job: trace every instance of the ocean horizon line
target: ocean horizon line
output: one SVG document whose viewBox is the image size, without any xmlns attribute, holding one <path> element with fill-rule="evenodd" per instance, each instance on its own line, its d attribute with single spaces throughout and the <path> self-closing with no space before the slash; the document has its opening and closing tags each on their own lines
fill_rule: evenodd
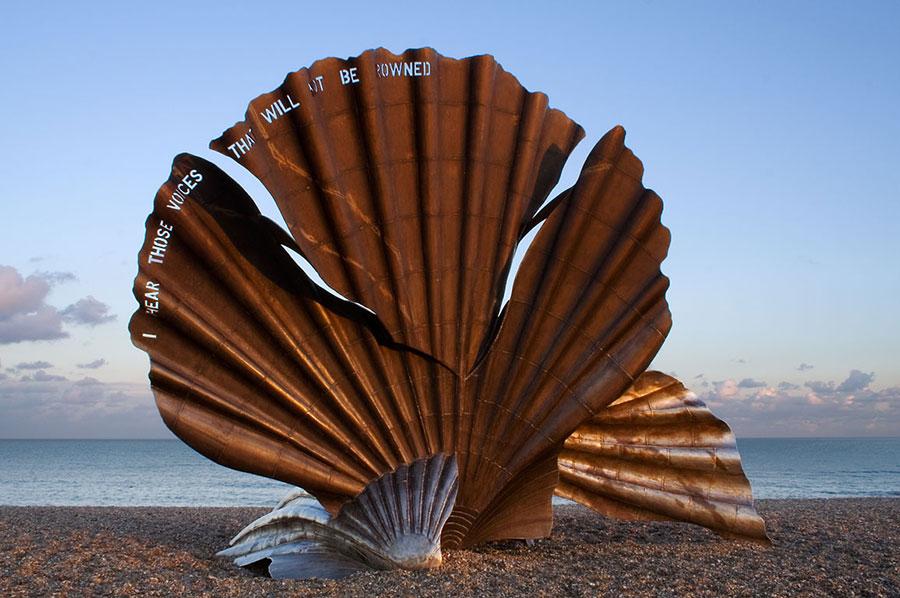
<svg viewBox="0 0 900 598">
<path fill-rule="evenodd" d="M 0 503 L 10 505 L 54 504 L 58 505 L 231 506 L 274 504 L 294 486 L 276 480 L 227 468 L 205 457 L 177 438 L 0 438 Z M 736 440 L 743 468 L 756 499 L 900 496 L 900 437 L 747 437 Z"/>
</svg>

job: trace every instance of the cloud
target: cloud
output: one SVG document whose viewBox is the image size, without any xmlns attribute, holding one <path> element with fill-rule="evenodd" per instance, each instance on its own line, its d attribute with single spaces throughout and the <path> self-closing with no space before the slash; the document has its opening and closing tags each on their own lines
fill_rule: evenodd
<svg viewBox="0 0 900 598">
<path fill-rule="evenodd" d="M 744 378 L 737 384 L 738 388 L 746 389 L 749 388 L 759 388 L 767 386 L 766 382 L 756 380 L 752 378 Z"/>
<path fill-rule="evenodd" d="M 63 322 L 80 324 L 95 325 L 115 319 L 115 316 L 108 313 L 109 307 L 91 296 L 80 300 L 61 311 L 45 302 L 52 286 L 76 279 L 75 275 L 69 272 L 41 272 L 24 277 L 13 267 L 0 265 L 0 344 L 9 344 L 31 341 L 65 339 L 69 334 L 63 330 Z"/>
<path fill-rule="evenodd" d="M 9 266 L 0 266 L 0 345 L 35 340 L 51 340 L 67 337 L 66 333 L 62 331 L 62 318 L 55 308 L 46 304 L 45 299 L 55 279 L 40 275 L 33 275 L 23 278 L 16 269 Z"/>
<path fill-rule="evenodd" d="M 39 370 L 34 373 L 35 374 L 22 376 L 20 381 L 27 382 L 31 381 L 40 382 L 44 382 L 63 381 L 68 380 L 63 376 L 47 374 L 44 370 Z"/>
<path fill-rule="evenodd" d="M 814 381 L 806 381 L 805 386 L 809 388 L 814 392 L 822 394 L 830 394 L 834 392 L 835 388 L 834 382 Z"/>
<path fill-rule="evenodd" d="M 0 344 L 9 344 L 28 341 L 53 340 L 69 337 L 67 333 L 62 330 L 62 319 L 56 308 L 47 305 L 43 305 L 29 312 L 15 314 L 9 317 L 0 319 Z"/>
<path fill-rule="evenodd" d="M 104 383 L 90 377 L 72 380 L 38 371 L 33 375 L 17 379 L 0 379 L 0 438 L 171 438 L 159 416 L 148 384 Z"/>
<path fill-rule="evenodd" d="M 803 362 L 796 369 L 801 372 L 813 369 L 814 366 Z"/>
<path fill-rule="evenodd" d="M 824 400 L 820 397 L 814 392 L 811 392 L 806 395 L 806 401 L 811 405 L 820 405 L 824 404 Z"/>
<path fill-rule="evenodd" d="M 56 308 L 46 304 L 45 299 L 52 285 L 65 278 L 64 273 L 46 274 L 36 274 L 23 278 L 16 269 L 9 266 L 0 266 L 0 344 L 8 344 L 26 341 L 59 339 L 68 336 L 62 329 L 62 319 Z"/>
<path fill-rule="evenodd" d="M 762 398 L 769 398 L 778 396 L 779 391 L 775 388 L 766 385 L 758 390 L 755 394 L 755 398 L 759 399 Z"/>
<path fill-rule="evenodd" d="M 117 316 L 109 313 L 109 306 L 93 297 L 94 296 L 88 296 L 67 307 L 60 312 L 63 319 L 67 322 L 91 326 L 94 326 L 115 320 Z"/>
<path fill-rule="evenodd" d="M 717 381 L 713 390 L 699 395 L 715 413 L 729 424 L 738 436 L 848 436 L 895 435 L 900 428 L 900 387 L 872 389 L 873 374 L 852 370 L 844 381 L 838 384 L 834 381 L 809 381 L 802 387 L 785 381 L 774 387 L 735 384 L 733 380 Z"/>
<path fill-rule="evenodd" d="M 16 269 L 9 266 L 0 266 L 0 318 L 8 318 L 20 313 L 32 312 L 41 307 L 50 288 L 50 283 L 42 277 L 33 275 L 23 279 Z"/>
<path fill-rule="evenodd" d="M 874 373 L 867 374 L 859 370 L 853 369 L 850 373 L 847 378 L 835 389 L 839 392 L 856 392 L 867 388 L 874 379 Z"/>
<path fill-rule="evenodd" d="M 54 365 L 46 361 L 38 360 L 40 361 L 28 362 L 21 362 L 15 366 L 16 369 L 23 370 L 35 370 L 52 368 Z"/>
<path fill-rule="evenodd" d="M 737 394 L 738 390 L 736 382 L 730 378 L 724 381 L 713 382 L 714 390 L 718 398 L 726 398 L 731 397 Z"/>
<path fill-rule="evenodd" d="M 77 367 L 81 369 L 97 369 L 107 364 L 106 360 L 102 358 L 97 359 L 86 363 L 77 364 Z"/>
</svg>

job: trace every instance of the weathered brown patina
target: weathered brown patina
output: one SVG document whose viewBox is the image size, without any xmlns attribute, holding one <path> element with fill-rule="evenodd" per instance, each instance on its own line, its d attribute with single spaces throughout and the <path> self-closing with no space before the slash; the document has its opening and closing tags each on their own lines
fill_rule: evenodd
<svg viewBox="0 0 900 598">
<path fill-rule="evenodd" d="M 624 129 L 614 128 L 593 148 L 575 185 L 544 205 L 583 129 L 547 103 L 546 95 L 527 91 L 489 55 L 454 61 L 426 48 L 397 55 L 378 49 L 347 60 L 329 58 L 289 75 L 279 88 L 252 101 L 245 117 L 210 145 L 255 173 L 272 194 L 288 226 L 288 232 L 261 215 L 251 198 L 217 166 L 196 156 L 181 154 L 157 196 L 141 252 L 134 294 L 142 305 L 130 321 L 133 341 L 152 356 L 150 378 L 163 420 L 186 443 L 221 464 L 303 486 L 334 514 L 376 479 L 406 464 L 439 454 L 455 455 L 460 482 L 455 507 L 443 531 L 444 547 L 464 546 L 491 539 L 544 537 L 552 525 L 551 497 L 559 479 L 557 458 L 567 438 L 583 423 L 597 417 L 637 380 L 659 349 L 672 323 L 664 295 L 669 281 L 659 270 L 669 244 L 669 232 L 660 222 L 662 200 L 641 185 L 642 165 L 624 145 Z M 522 260 L 506 307 L 500 308 L 515 250 L 526 232 L 541 226 Z M 304 257 L 340 298 L 311 281 L 290 253 Z"/>
</svg>

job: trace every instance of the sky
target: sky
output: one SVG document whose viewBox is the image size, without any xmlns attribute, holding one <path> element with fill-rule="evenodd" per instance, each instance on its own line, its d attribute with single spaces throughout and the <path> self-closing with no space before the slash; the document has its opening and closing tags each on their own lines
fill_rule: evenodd
<svg viewBox="0 0 900 598">
<path fill-rule="evenodd" d="M 395 52 L 426 45 L 454 58 L 490 52 L 529 89 L 546 92 L 552 104 L 581 124 L 588 134 L 567 163 L 560 186 L 571 186 L 592 144 L 616 123 L 628 130 L 627 143 L 645 163 L 644 183 L 662 196 L 673 243 L 662 269 L 673 281 L 667 296 L 675 325 L 652 367 L 678 376 L 743 436 L 900 436 L 900 203 L 900 4 L 893 2 L 714 2 L 454 3 L 151 3 L 125 7 L 120 3 L 3 3 L 0 45 L 0 107 L 6 116 L 0 153 L 0 438 L 171 438 L 157 414 L 147 380 L 148 358 L 130 343 L 126 325 L 137 304 L 130 292 L 147 214 L 176 154 L 186 150 L 214 161 L 244 186 L 268 216 L 278 219 L 276 207 L 262 185 L 236 163 L 207 149 L 208 142 L 242 117 L 249 100 L 278 86 L 286 74 L 327 56 L 349 57 L 381 45 Z"/>
</svg>

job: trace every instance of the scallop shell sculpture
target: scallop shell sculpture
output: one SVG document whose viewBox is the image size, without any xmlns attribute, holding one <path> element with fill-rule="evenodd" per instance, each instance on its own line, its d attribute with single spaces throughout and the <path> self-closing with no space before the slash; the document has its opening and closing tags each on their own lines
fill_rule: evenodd
<svg viewBox="0 0 900 598">
<path fill-rule="evenodd" d="M 458 480 L 455 458 L 438 455 L 405 465 L 373 482 L 357 497 L 344 505 L 339 515 L 334 517 L 312 496 L 301 490 L 287 496 L 268 514 L 251 523 L 231 541 L 231 546 L 218 555 L 233 558 L 239 566 L 251 566 L 262 563 L 273 578 L 295 578 L 312 577 L 339 578 L 358 571 L 396 568 L 417 569 L 436 567 L 441 564 L 440 534 L 454 504 Z"/>
<path fill-rule="evenodd" d="M 489 55 L 453 60 L 426 48 L 395 55 L 380 49 L 346 60 L 328 58 L 289 75 L 279 88 L 252 101 L 245 117 L 210 145 L 260 178 L 275 200 L 289 230 L 264 217 L 241 187 L 213 163 L 189 154 L 178 155 L 149 215 L 134 291 L 140 305 L 130 324 L 133 341 L 151 356 L 150 379 L 160 413 L 169 428 L 192 447 L 220 464 L 295 484 L 315 497 L 283 505 L 265 522 L 256 522 L 228 553 L 246 562 L 249 539 L 270 551 L 270 567 L 287 575 L 310 575 L 316 567 L 286 561 L 322 562 L 327 551 L 336 570 L 439 563 L 430 547 L 399 559 L 384 542 L 359 543 L 341 524 L 387 479 L 405 479 L 392 501 L 373 501 L 358 530 L 380 521 L 390 535 L 406 529 L 410 509 L 429 512 L 436 503 L 453 508 L 434 520 L 444 548 L 468 546 L 493 539 L 547 537 L 552 523 L 551 499 L 559 479 L 557 457 L 573 431 L 601 414 L 637 380 L 659 349 L 671 325 L 661 268 L 670 234 L 660 222 L 662 200 L 641 184 L 642 164 L 624 145 L 624 129 L 613 128 L 593 148 L 575 184 L 547 203 L 566 159 L 584 132 L 539 93 L 528 92 Z M 448 463 L 453 489 L 445 502 L 430 489 L 427 462 Z M 526 233 L 539 229 L 520 264 L 507 305 L 501 305 L 515 250 Z M 297 264 L 296 255 L 307 261 L 336 294 L 316 285 Z"/>
<path fill-rule="evenodd" d="M 660 372 L 648 371 L 637 378 L 631 388 L 607 408 L 579 427 L 566 441 L 559 459 L 560 480 L 556 491 L 557 495 L 582 503 L 605 515 L 623 519 L 675 520 L 700 524 L 724 535 L 746 538 L 765 544 L 770 543 L 762 520 L 754 509 L 750 485 L 743 471 L 734 436 L 727 424 L 715 417 L 705 404 L 676 379 Z"/>
</svg>

